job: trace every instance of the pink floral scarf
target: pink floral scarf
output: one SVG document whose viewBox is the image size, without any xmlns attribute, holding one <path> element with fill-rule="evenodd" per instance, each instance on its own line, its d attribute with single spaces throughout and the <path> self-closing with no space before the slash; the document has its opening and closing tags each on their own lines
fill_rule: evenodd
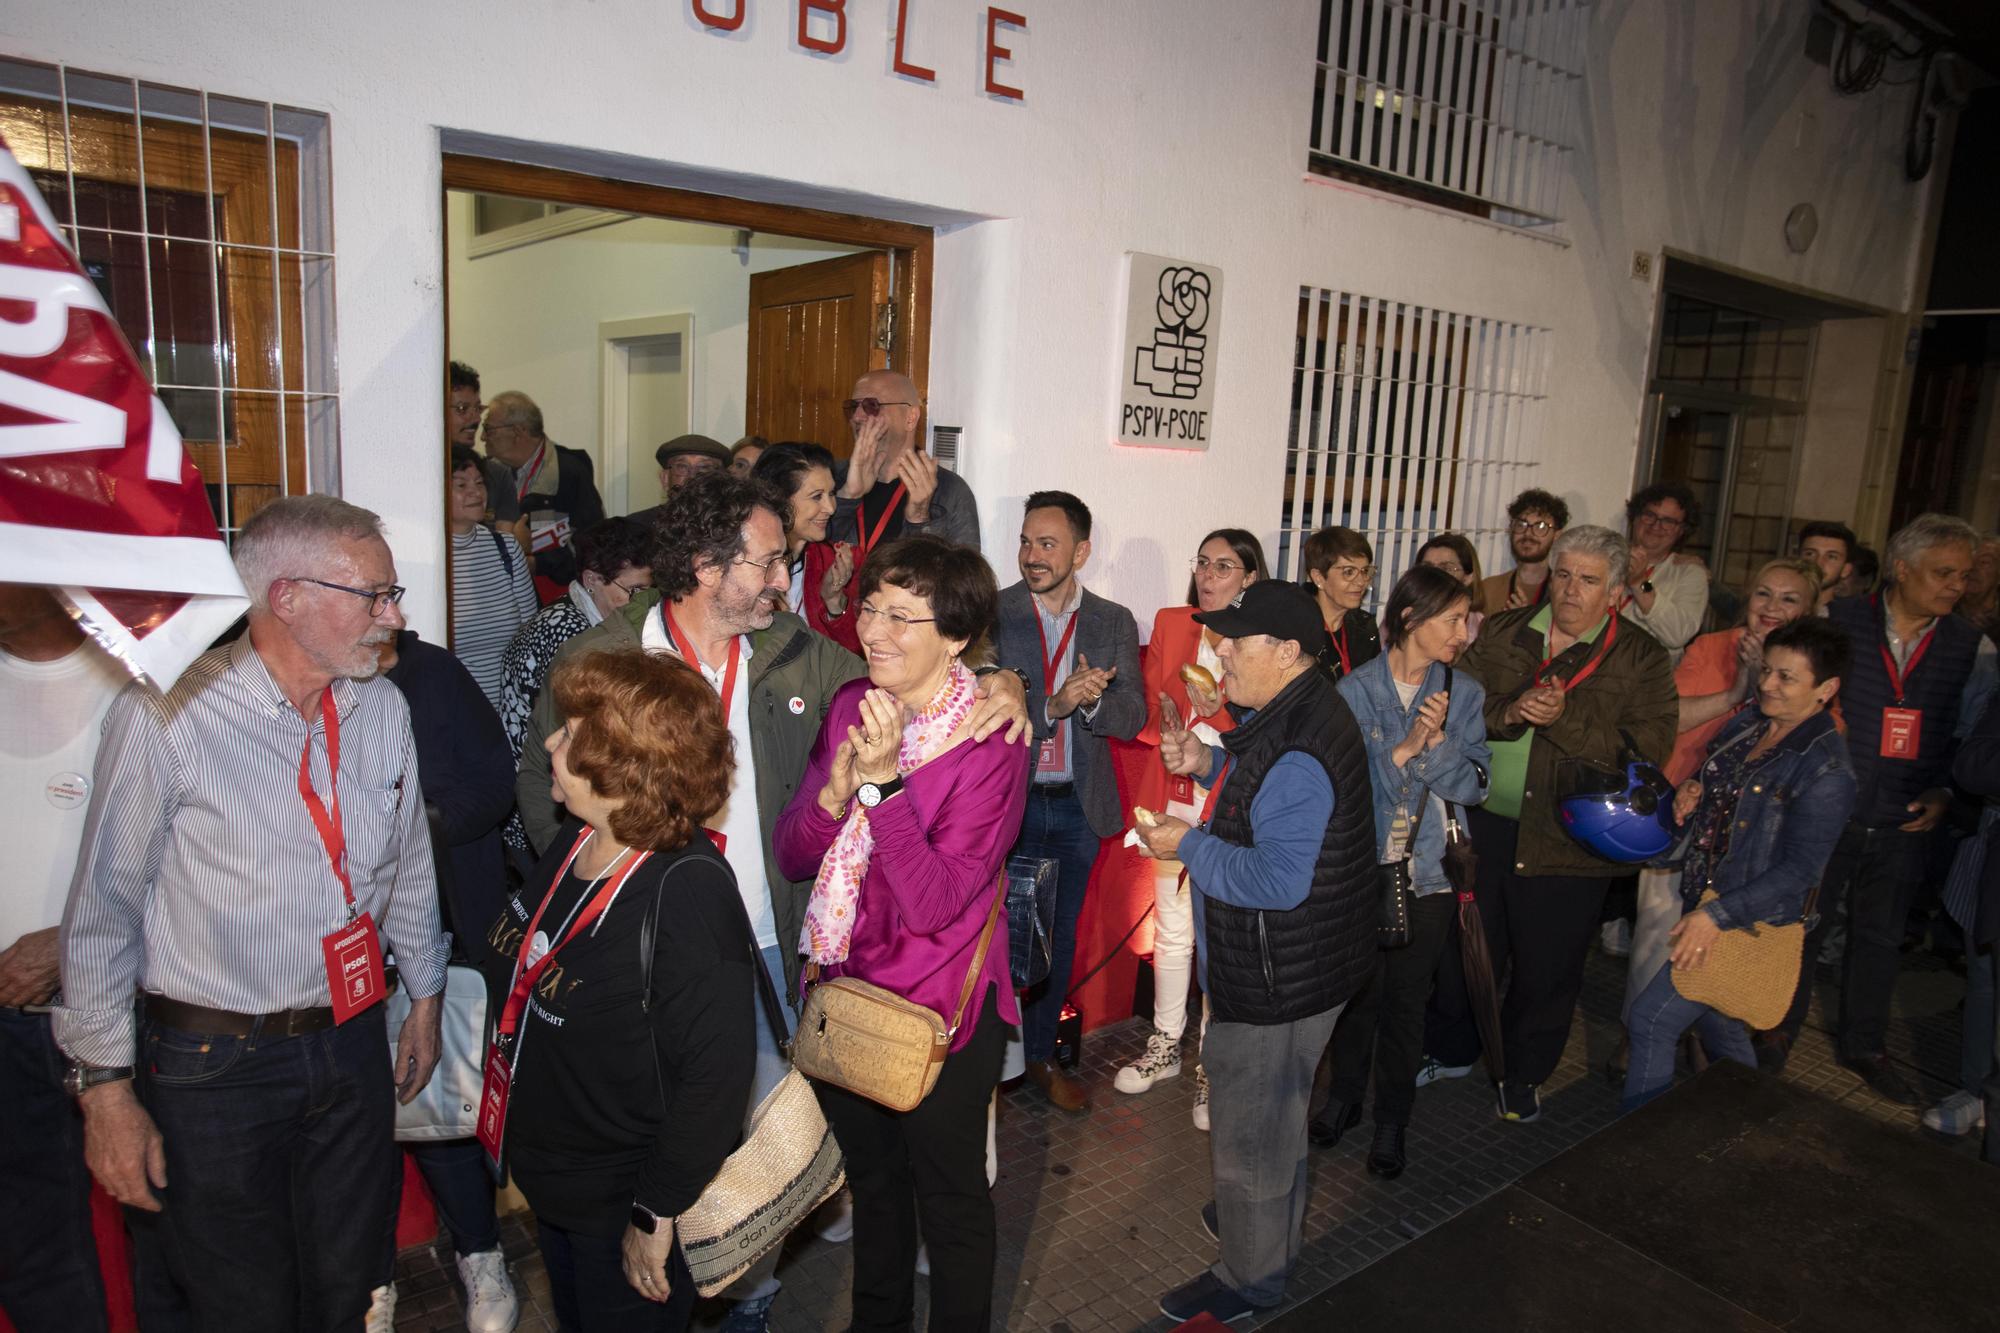
<svg viewBox="0 0 2000 1333">
<path fill-rule="evenodd" d="M 862 885 L 875 844 L 866 809 L 850 799 L 848 815 L 835 841 L 822 860 L 805 913 L 800 946 L 813 963 L 832 964 L 847 959 Z M 944 683 L 925 707 L 906 721 L 899 748 L 898 773 L 906 775 L 940 754 L 972 711 L 976 693 L 972 674 L 954 660 Z"/>
</svg>

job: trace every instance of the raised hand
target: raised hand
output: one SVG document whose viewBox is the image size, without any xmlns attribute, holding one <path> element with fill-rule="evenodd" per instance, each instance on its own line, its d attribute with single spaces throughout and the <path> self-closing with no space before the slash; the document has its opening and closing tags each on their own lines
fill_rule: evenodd
<svg viewBox="0 0 2000 1333">
<path fill-rule="evenodd" d="M 896 461 L 894 472 L 906 487 L 905 521 L 914 525 L 922 525 L 929 522 L 931 500 L 937 488 L 939 467 L 937 461 L 919 447 L 911 447 Z"/>
<path fill-rule="evenodd" d="M 1086 655 L 1078 651 L 1075 668 L 1065 680 L 1064 684 L 1049 701 L 1049 713 L 1052 718 L 1066 717 L 1077 709 L 1093 706 L 1109 688 L 1116 675 L 1116 667 L 1098 669 L 1089 667 Z"/>
<path fill-rule="evenodd" d="M 846 478 L 838 493 L 840 498 L 857 499 L 866 494 L 880 479 L 881 443 L 889 422 L 882 416 L 864 418 L 856 430 L 854 446 L 849 458 Z"/>
<path fill-rule="evenodd" d="M 837 618 L 844 613 L 846 606 L 846 590 L 854 571 L 854 549 L 848 542 L 835 542 L 833 561 L 823 574 L 820 588 L 821 600 L 830 615 Z"/>
</svg>

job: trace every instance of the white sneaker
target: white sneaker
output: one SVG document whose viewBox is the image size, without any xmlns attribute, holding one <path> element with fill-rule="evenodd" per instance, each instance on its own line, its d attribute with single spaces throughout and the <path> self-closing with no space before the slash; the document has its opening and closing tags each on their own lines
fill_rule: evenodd
<svg viewBox="0 0 2000 1333">
<path fill-rule="evenodd" d="M 1472 1071 L 1474 1065 L 1451 1066 L 1443 1065 L 1433 1057 L 1425 1055 L 1415 1081 L 1416 1086 L 1421 1088 L 1440 1081 L 1463 1078 Z"/>
<path fill-rule="evenodd" d="M 1630 956 L 1632 939 L 1632 924 L 1621 917 L 1602 924 L 1600 931 L 1600 942 L 1603 952 L 1610 957 L 1625 958 Z"/>
<path fill-rule="evenodd" d="M 371 1304 L 364 1323 L 365 1333 L 393 1333 L 397 1303 L 397 1287 L 393 1283 L 372 1289 Z"/>
<path fill-rule="evenodd" d="M 1182 1060 L 1179 1041 L 1156 1029 L 1149 1036 L 1144 1054 L 1135 1062 L 1118 1070 L 1114 1078 L 1114 1088 L 1120 1093 L 1135 1094 L 1146 1092 L 1157 1082 L 1180 1076 Z"/>
<path fill-rule="evenodd" d="M 817 1215 L 816 1234 L 819 1238 L 835 1244 L 847 1243 L 852 1239 L 854 1226 L 852 1195 L 846 1188 L 842 1188 L 835 1196 L 820 1208 Z"/>
<path fill-rule="evenodd" d="M 1210 1132 L 1210 1117 L 1209 1112 L 1210 1086 L 1204 1071 L 1198 1063 L 1195 1068 L 1196 1087 L 1195 1098 L 1192 1110 L 1192 1120 L 1195 1128 L 1203 1132 Z"/>
<path fill-rule="evenodd" d="M 498 1248 L 458 1257 L 457 1265 L 465 1291 L 466 1309 L 466 1327 L 469 1333 L 511 1333 L 517 1324 L 519 1305 L 515 1290 L 508 1274 L 506 1258 Z"/>
<path fill-rule="evenodd" d="M 1969 1092 L 1961 1090 L 1952 1093 L 1937 1104 L 1925 1110 L 1920 1118 L 1923 1126 L 1931 1132 L 1951 1137 L 1961 1137 L 1985 1126 L 1984 1099 Z"/>
</svg>

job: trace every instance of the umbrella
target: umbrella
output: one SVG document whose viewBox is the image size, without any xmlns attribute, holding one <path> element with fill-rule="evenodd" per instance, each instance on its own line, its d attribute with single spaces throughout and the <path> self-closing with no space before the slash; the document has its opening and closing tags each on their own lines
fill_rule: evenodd
<svg viewBox="0 0 2000 1333">
<path fill-rule="evenodd" d="M 1456 893 L 1459 905 L 1460 939 L 1465 980 L 1489 1075 L 1497 1081 L 1505 1075 L 1497 979 L 1474 890 L 1477 857 L 1469 835 L 1453 807 L 1446 807 L 1451 813 L 1446 822 L 1443 868 Z"/>
</svg>

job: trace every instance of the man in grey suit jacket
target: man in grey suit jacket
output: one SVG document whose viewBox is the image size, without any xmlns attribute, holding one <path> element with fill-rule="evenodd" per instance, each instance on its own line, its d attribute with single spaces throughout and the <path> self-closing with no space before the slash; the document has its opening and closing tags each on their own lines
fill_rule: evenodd
<svg viewBox="0 0 2000 1333">
<path fill-rule="evenodd" d="M 999 665 L 1024 671 L 1029 681 L 1028 709 L 1037 745 L 1031 792 L 1014 854 L 1055 859 L 1060 868 L 1049 977 L 1023 999 L 1023 1037 L 1028 1078 L 1061 1110 L 1084 1111 L 1091 1105 L 1083 1087 L 1057 1070 L 1053 1060 L 1056 1030 L 1074 962 L 1077 925 L 1101 839 L 1119 833 L 1125 825 L 1108 738 L 1134 739 L 1147 717 L 1135 619 L 1126 608 L 1086 591 L 1077 576 L 1090 555 L 1091 515 L 1081 500 L 1065 492 L 1045 491 L 1027 497 L 1017 559 L 1024 580 L 1001 592 L 995 646 Z"/>
</svg>

